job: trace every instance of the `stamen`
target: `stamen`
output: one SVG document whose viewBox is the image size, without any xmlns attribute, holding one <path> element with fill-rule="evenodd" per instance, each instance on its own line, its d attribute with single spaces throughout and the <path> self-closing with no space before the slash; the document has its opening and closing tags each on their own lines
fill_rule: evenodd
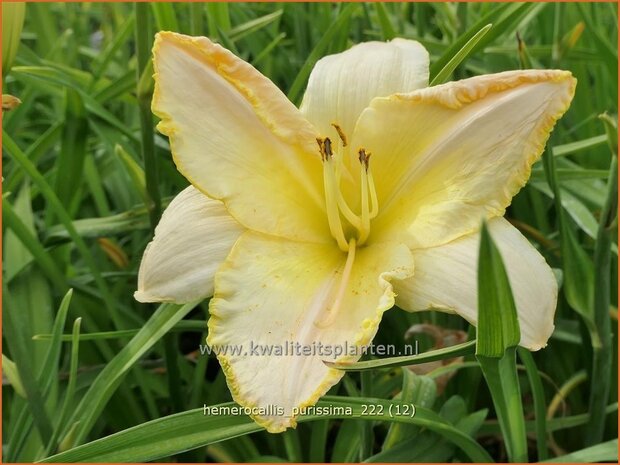
<svg viewBox="0 0 620 465">
<path fill-rule="evenodd" d="M 325 138 L 320 144 L 323 161 L 323 174 L 326 203 L 326 208 L 329 226 L 331 234 L 336 240 L 340 249 L 344 251 L 348 251 L 348 246 L 343 229 L 338 206 L 338 201 L 339 191 L 333 164 L 333 153 L 331 149 L 331 142 L 329 138 Z"/>
<path fill-rule="evenodd" d="M 368 177 L 368 181 L 370 192 L 372 206 L 370 214 L 370 218 L 373 219 L 377 216 L 379 210 L 379 206 L 373 178 L 372 173 L 369 167 L 367 171 Z"/>
<path fill-rule="evenodd" d="M 323 148 L 326 155 L 326 158 L 333 158 L 333 154 L 332 147 L 331 139 L 327 136 L 323 141 Z"/>
<path fill-rule="evenodd" d="M 378 202 L 374 183 L 370 169 L 369 161 L 371 154 L 362 148 L 358 152 L 361 169 L 360 177 L 361 181 L 361 226 L 359 238 L 359 243 L 362 244 L 367 240 L 370 232 L 370 220 L 374 218 L 378 213 Z M 370 194 L 370 203 L 369 201 Z"/>
<path fill-rule="evenodd" d="M 319 147 L 320 154 L 323 161 L 333 158 L 333 153 L 331 140 L 328 137 L 323 139 L 319 138 L 315 138 Z"/>
<path fill-rule="evenodd" d="M 353 226 L 359 231 L 362 226 L 360 219 L 351 209 L 344 198 L 341 191 L 338 189 L 337 198 L 338 202 L 338 206 L 340 210 L 344 216 L 351 224 Z"/>
<path fill-rule="evenodd" d="M 367 173 L 369 166 L 369 161 L 371 154 L 366 152 L 363 148 L 359 150 L 358 155 L 358 159 Z"/>
<path fill-rule="evenodd" d="M 354 182 L 354 177 L 353 177 L 345 163 L 343 162 L 342 157 L 338 157 L 338 161 L 339 161 L 336 166 L 336 175 L 339 183 L 341 179 L 345 179 L 348 182 Z"/>
<path fill-rule="evenodd" d="M 348 251 L 347 236 L 350 236 L 351 228 L 357 230 L 356 244 L 363 245 L 370 235 L 370 221 L 378 215 L 378 200 L 369 164 L 371 153 L 362 148 L 358 152 L 361 169 L 360 178 L 361 196 L 361 214 L 357 214 L 351 209 L 340 188 L 340 181 L 342 170 L 347 168 L 342 164 L 344 153 L 340 150 L 347 145 L 346 137 L 339 125 L 332 123 L 342 142 L 342 147 L 338 146 L 338 157 L 334 156 L 332 142 L 329 137 L 316 139 L 319 147 L 324 168 L 323 172 L 326 206 L 329 228 L 332 235 L 336 240 L 340 250 Z"/>
<path fill-rule="evenodd" d="M 321 156 L 321 158 L 324 162 L 325 160 L 325 152 L 323 139 L 317 137 L 316 140 L 319 147 L 319 149 Z"/>
<path fill-rule="evenodd" d="M 335 129 L 337 131 L 338 135 L 342 142 L 344 148 L 345 147 L 347 146 L 347 139 L 345 134 L 344 133 L 344 132 L 339 125 L 335 123 L 331 123 L 331 124 Z"/>
<path fill-rule="evenodd" d="M 370 214 L 368 194 L 369 193 L 368 182 L 368 166 L 370 154 L 366 154 L 365 149 L 360 149 L 358 158 L 361 166 L 361 172 L 360 176 L 361 180 L 361 227 L 359 239 L 360 244 L 364 243 L 368 237 L 370 230 Z"/>
<path fill-rule="evenodd" d="M 356 252 L 356 238 L 351 238 L 348 243 L 347 257 L 335 298 L 331 306 L 326 309 L 326 317 L 319 321 L 315 321 L 314 325 L 320 328 L 325 328 L 333 323 L 340 309 L 350 279 Z"/>
</svg>

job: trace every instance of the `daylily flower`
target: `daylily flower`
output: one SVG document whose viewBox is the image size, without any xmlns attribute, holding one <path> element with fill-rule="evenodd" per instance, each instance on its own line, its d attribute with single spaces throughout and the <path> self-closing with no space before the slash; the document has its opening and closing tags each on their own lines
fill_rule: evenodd
<svg viewBox="0 0 620 465">
<path fill-rule="evenodd" d="M 531 166 L 539 157 L 555 122 L 569 108 L 576 82 L 569 72 L 556 70 L 511 71 L 428 87 L 428 52 L 416 41 L 397 39 L 387 43 L 368 42 L 319 60 L 312 72 L 301 107 L 297 109 L 268 78 L 224 48 L 205 38 L 162 32 L 156 35 L 154 50 L 155 88 L 152 109 L 161 120 L 157 128 L 169 138 L 176 167 L 192 183 L 169 204 L 143 257 L 135 298 L 141 302 L 159 301 L 186 302 L 211 296 L 208 343 L 221 351 L 217 354 L 234 400 L 253 411 L 253 418 L 271 433 L 295 426 L 294 409 L 313 405 L 344 373 L 326 366 L 324 361 L 356 361 L 360 354 L 320 355 L 315 347 L 363 347 L 372 341 L 384 312 L 396 304 L 409 312 L 431 309 L 458 314 L 476 325 L 477 307 L 476 271 L 480 223 L 484 217 L 504 259 L 517 305 L 522 337 L 521 345 L 534 351 L 545 346 L 552 331 L 558 289 L 552 271 L 534 247 L 502 217 L 512 198 L 529 178 Z M 287 343 L 307 348 L 285 357 L 264 352 Z M 261 356 L 250 352 L 250 346 L 265 348 Z M 241 346 L 246 353 L 231 350 Z"/>
</svg>

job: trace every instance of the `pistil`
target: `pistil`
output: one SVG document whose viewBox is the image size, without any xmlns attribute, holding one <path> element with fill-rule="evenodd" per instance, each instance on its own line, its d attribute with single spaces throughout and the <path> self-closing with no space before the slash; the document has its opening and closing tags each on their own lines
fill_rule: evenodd
<svg viewBox="0 0 620 465">
<path fill-rule="evenodd" d="M 325 328 L 332 324 L 338 314 L 347 289 L 354 263 L 356 250 L 356 239 L 352 238 L 349 241 L 347 245 L 347 257 L 333 302 L 331 304 L 325 311 L 325 318 L 314 323 L 318 328 Z"/>
</svg>

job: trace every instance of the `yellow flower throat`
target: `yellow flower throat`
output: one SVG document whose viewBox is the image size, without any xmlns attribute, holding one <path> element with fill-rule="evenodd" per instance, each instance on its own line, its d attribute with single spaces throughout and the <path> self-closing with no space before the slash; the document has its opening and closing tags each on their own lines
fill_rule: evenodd
<svg viewBox="0 0 620 465">
<path fill-rule="evenodd" d="M 330 232 L 341 250 L 350 253 L 352 248 L 365 243 L 370 233 L 370 221 L 378 215 L 378 202 L 369 162 L 371 154 L 363 148 L 358 149 L 358 158 L 360 165 L 360 214 L 354 213 L 345 199 L 341 189 L 341 176 L 343 169 L 343 160 L 337 158 L 342 156 L 342 153 L 334 155 L 332 143 L 329 137 L 317 139 L 323 163 L 323 175 L 327 215 Z M 347 146 L 347 139 L 338 124 L 332 124 L 338 133 L 343 148 Z"/>
</svg>

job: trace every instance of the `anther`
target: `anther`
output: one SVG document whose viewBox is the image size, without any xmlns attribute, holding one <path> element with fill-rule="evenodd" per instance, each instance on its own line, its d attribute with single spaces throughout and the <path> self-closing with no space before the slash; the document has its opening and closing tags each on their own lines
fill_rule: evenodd
<svg viewBox="0 0 620 465">
<path fill-rule="evenodd" d="M 324 140 L 319 137 L 316 138 L 317 145 L 318 143 L 320 153 L 323 158 L 324 151 L 323 142 L 323 141 Z"/>
<path fill-rule="evenodd" d="M 317 137 L 316 140 L 318 145 L 322 160 L 324 161 L 329 158 L 329 159 L 333 158 L 333 153 L 331 140 L 327 137 L 323 139 Z"/>
<path fill-rule="evenodd" d="M 345 134 L 341 127 L 337 124 L 335 123 L 331 123 L 331 124 L 335 129 L 337 131 L 338 135 L 342 142 L 344 148 L 345 147 L 347 146 L 347 139 Z"/>
<path fill-rule="evenodd" d="M 332 145 L 331 141 L 329 137 L 326 137 L 323 141 L 323 147 L 326 158 L 328 157 L 331 158 L 333 157 Z"/>
<path fill-rule="evenodd" d="M 366 171 L 367 172 L 368 172 L 369 164 L 369 159 L 371 155 L 371 153 L 367 153 L 363 148 L 359 150 L 358 155 L 359 162 L 363 165 Z"/>
</svg>

